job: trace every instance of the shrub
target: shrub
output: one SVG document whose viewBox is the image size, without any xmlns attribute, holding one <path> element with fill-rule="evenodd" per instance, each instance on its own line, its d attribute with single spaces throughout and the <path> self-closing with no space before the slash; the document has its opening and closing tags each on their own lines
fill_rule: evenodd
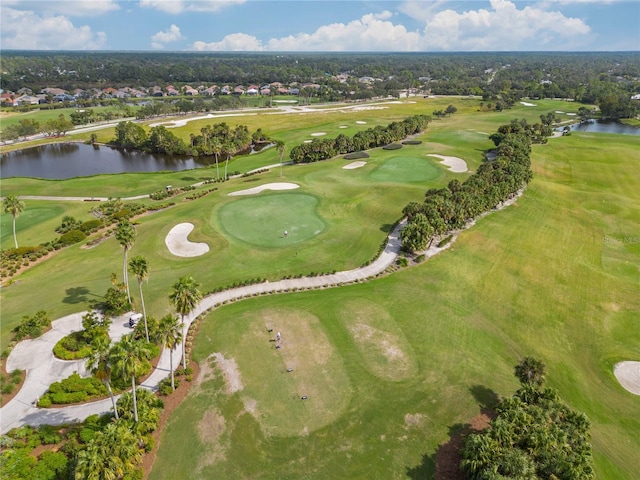
<svg viewBox="0 0 640 480">
<path fill-rule="evenodd" d="M 352 160 L 368 158 L 370 157 L 368 153 L 364 151 L 356 151 L 358 152 L 353 152 L 346 155 L 343 158 L 347 160 Z"/>
<path fill-rule="evenodd" d="M 93 377 L 83 378 L 77 373 L 73 374 L 59 382 L 55 382 L 50 385 L 49 389 L 40 399 L 38 405 L 45 408 L 43 401 L 55 404 L 68 404 L 79 403 L 103 396 L 107 396 L 107 390 L 103 383 L 99 380 Z"/>
<path fill-rule="evenodd" d="M 402 144 L 392 143 L 382 147 L 384 151 L 385 150 L 397 150 L 402 148 Z"/>
<path fill-rule="evenodd" d="M 86 235 L 83 231 L 75 229 L 77 230 L 72 230 L 64 234 L 59 238 L 59 242 L 62 246 L 66 246 L 74 244 L 86 239 Z"/>
<path fill-rule="evenodd" d="M 452 235 L 449 235 L 443 239 L 437 244 L 438 248 L 440 248 L 448 244 L 452 239 Z"/>
<path fill-rule="evenodd" d="M 39 311 L 31 317 L 27 316 L 22 317 L 20 324 L 13 329 L 14 337 L 14 341 L 19 341 L 25 338 L 35 338 L 41 335 L 43 330 L 51 325 L 51 321 L 45 311 Z"/>
<path fill-rule="evenodd" d="M 43 248 L 39 246 L 36 247 L 34 246 L 24 246 L 22 247 L 14 248 L 6 250 L 2 253 L 9 258 L 21 258 L 27 256 L 36 252 Z"/>
<path fill-rule="evenodd" d="M 82 223 L 79 227 L 79 231 L 80 230 L 85 233 L 89 233 L 94 231 L 98 229 L 103 225 L 102 221 L 101 221 L 97 219 L 93 219 L 95 220 L 90 220 Z"/>
<path fill-rule="evenodd" d="M 408 265 L 408 259 L 405 257 L 398 257 L 396 262 L 398 266 L 403 267 L 407 267 Z"/>
<path fill-rule="evenodd" d="M 38 407 L 43 408 L 47 408 L 51 407 L 52 403 L 51 399 L 47 396 L 43 396 L 43 397 L 39 399 L 38 403 Z"/>
</svg>

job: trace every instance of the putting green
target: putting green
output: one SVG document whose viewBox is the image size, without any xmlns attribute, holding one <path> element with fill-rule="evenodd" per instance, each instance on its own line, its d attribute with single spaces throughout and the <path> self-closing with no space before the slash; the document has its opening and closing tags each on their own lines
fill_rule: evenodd
<svg viewBox="0 0 640 480">
<path fill-rule="evenodd" d="M 280 193 L 263 195 L 239 200 L 228 204 L 220 210 L 219 219 L 224 229 L 231 235 L 250 244 L 263 247 L 283 247 L 293 244 L 303 242 L 317 235 L 323 231 L 326 225 L 316 212 L 319 199 L 312 195 L 296 193 Z M 286 230 L 287 236 L 283 235 Z"/>
<path fill-rule="evenodd" d="M 441 170 L 426 158 L 412 157 L 399 157 L 391 157 L 370 173 L 371 178 L 377 181 L 392 182 L 422 182 L 438 178 L 442 174 Z"/>
</svg>

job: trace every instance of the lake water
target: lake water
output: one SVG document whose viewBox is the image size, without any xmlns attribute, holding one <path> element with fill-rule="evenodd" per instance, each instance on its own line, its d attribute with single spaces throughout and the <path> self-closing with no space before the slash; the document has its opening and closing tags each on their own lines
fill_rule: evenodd
<svg viewBox="0 0 640 480">
<path fill-rule="evenodd" d="M 204 158 L 182 157 L 123 150 L 104 146 L 95 146 L 78 143 L 67 143 L 40 146 L 2 154 L 0 161 L 0 178 L 19 177 L 30 177 L 50 179 L 64 179 L 102 174 L 131 172 L 181 171 L 210 165 L 215 163 L 215 159 L 208 157 Z"/>
<path fill-rule="evenodd" d="M 580 132 L 607 133 L 634 135 L 640 135 L 640 127 L 636 127 L 616 122 L 599 120 L 591 120 L 586 122 L 578 123 L 570 125 L 571 127 L 571 131 Z M 557 129 L 562 131 L 562 128 Z"/>
</svg>

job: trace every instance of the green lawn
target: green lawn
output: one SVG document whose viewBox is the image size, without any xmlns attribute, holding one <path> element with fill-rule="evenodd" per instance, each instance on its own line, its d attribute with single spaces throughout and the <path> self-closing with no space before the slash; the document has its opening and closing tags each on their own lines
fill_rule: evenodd
<svg viewBox="0 0 640 480">
<path fill-rule="evenodd" d="M 640 424 L 637 398 L 622 389 L 612 374 L 616 361 L 637 359 L 640 335 L 640 237 L 640 179 L 637 174 L 638 137 L 576 133 L 533 148 L 534 181 L 515 205 L 481 220 L 447 251 L 423 264 L 377 280 L 342 288 L 256 298 L 219 308 L 202 321 L 193 352 L 202 369 L 202 378 L 172 416 L 163 435 L 151 478 L 433 478 L 436 449 L 496 395 L 510 395 L 517 386 L 512 367 L 525 355 L 541 356 L 549 368 L 549 382 L 570 405 L 590 417 L 598 479 L 634 479 L 640 469 Z M 469 175 L 451 173 L 428 153 L 462 157 L 474 171 L 492 144 L 487 135 L 514 117 L 537 121 L 541 113 L 578 110 L 572 102 L 536 101 L 537 107 L 517 106 L 506 112 L 479 112 L 479 100 L 446 98 L 389 105 L 385 110 L 235 117 L 226 120 L 260 127 L 291 147 L 317 132 L 344 133 L 455 105 L 459 113 L 431 123 L 420 144 L 397 151 L 374 150 L 364 167 L 346 171 L 344 158 L 283 169 L 217 184 L 217 191 L 192 202 L 177 198 L 177 206 L 137 219 L 138 236 L 129 256 L 143 254 L 150 263 L 150 278 L 144 285 L 147 311 L 158 318 L 171 310 L 167 296 L 179 276 L 193 275 L 205 291 L 260 276 L 272 280 L 285 276 L 354 268 L 370 260 L 407 203 L 423 199 L 426 190 Z M 84 309 L 106 292 L 111 272 L 121 272 L 122 250 L 113 238 L 87 250 L 75 245 L 19 275 L 11 286 L 0 289 L 2 349 L 8 345 L 8 333 L 22 316 L 45 308 L 53 318 Z M 186 172 L 101 176 L 63 181 L 3 180 L 3 194 L 129 196 L 192 183 L 215 174 L 211 168 Z M 27 208 L 17 220 L 20 244 L 48 240 L 64 214 L 84 219 L 88 205 L 26 201 Z M 187 221 L 196 224 L 189 240 L 209 243 L 210 251 L 199 258 L 181 258 L 170 255 L 163 241 L 172 226 Z M 296 221 L 321 221 L 325 229 L 307 228 L 305 236 L 284 246 L 276 236 L 287 228 L 275 212 L 286 216 L 286 226 Z M 227 196 L 231 192 L 281 180 L 298 184 L 298 190 L 245 197 Z M 279 161 L 274 149 L 233 161 L 229 170 L 247 170 Z M 2 216 L 2 247 L 12 244 L 11 217 Z M 431 173 L 407 179 L 405 166 Z M 176 132 L 187 137 L 202 126 L 190 124 Z M 281 350 L 269 341 L 277 330 L 282 332 Z"/>
<path fill-rule="evenodd" d="M 193 355 L 207 373 L 172 417 L 164 433 L 151 479 L 170 478 L 176 475 L 213 478 L 433 478 L 436 451 L 459 426 L 478 413 L 489 398 L 511 394 L 517 386 L 512 367 L 526 354 L 542 357 L 549 369 L 549 382 L 570 405 L 591 418 L 597 478 L 633 479 L 640 468 L 638 399 L 621 388 L 611 372 L 616 361 L 636 359 L 640 337 L 640 274 L 638 267 L 640 244 L 626 241 L 640 225 L 640 186 L 632 153 L 639 143 L 634 137 L 610 136 L 605 139 L 609 148 L 601 149 L 603 137 L 575 135 L 533 148 L 535 180 L 515 206 L 481 220 L 448 251 L 420 266 L 369 283 L 335 289 L 254 299 L 217 309 L 202 322 Z M 215 352 L 236 363 L 242 389 L 232 392 L 221 378 L 229 371 L 211 356 Z M 323 375 L 317 373 L 317 351 L 331 361 L 336 382 L 329 388 Z M 304 402 L 298 397 L 308 391 L 299 387 L 311 374 L 319 387 Z M 274 350 L 267 328 L 282 331 L 283 349 Z M 299 356 L 301 342 L 307 346 L 304 356 Z M 322 328 L 309 339 L 308 330 Z M 615 196 L 615 207 L 605 199 Z M 328 401 L 333 416 L 326 415 Z"/>
</svg>

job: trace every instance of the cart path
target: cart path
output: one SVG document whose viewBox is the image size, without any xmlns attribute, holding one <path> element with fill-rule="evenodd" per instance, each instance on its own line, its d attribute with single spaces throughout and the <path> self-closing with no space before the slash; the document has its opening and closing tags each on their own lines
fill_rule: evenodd
<svg viewBox="0 0 640 480">
<path fill-rule="evenodd" d="M 90 415 L 108 413 L 112 407 L 111 399 L 107 398 L 99 401 L 65 407 L 42 409 L 35 406 L 40 396 L 44 394 L 51 383 L 62 380 L 75 371 L 84 376 L 88 375 L 85 368 L 85 360 L 63 361 L 54 357 L 53 348 L 57 341 L 72 332 L 82 329 L 82 316 L 87 312 L 80 312 L 63 317 L 52 322 L 52 329 L 40 337 L 19 342 L 12 350 L 7 360 L 7 371 L 18 369 L 27 371 L 25 382 L 16 396 L 0 409 L 0 434 L 6 434 L 10 429 L 27 424 L 34 426 L 45 424 L 55 425 L 83 420 Z M 403 219 L 388 237 L 385 248 L 376 260 L 364 267 L 323 275 L 260 283 L 234 288 L 206 296 L 184 320 L 184 330 L 188 329 L 193 320 L 201 314 L 226 302 L 269 293 L 284 293 L 293 289 L 306 289 L 334 287 L 374 277 L 385 270 L 395 262 L 401 247 L 400 232 L 407 223 Z M 170 374 L 170 352 L 165 348 L 162 352 L 157 367 L 140 386 L 155 392 L 160 381 Z M 113 319 L 110 328 L 110 338 L 116 341 L 129 331 L 128 314 Z M 179 366 L 181 354 L 180 345 L 174 351 L 174 369 Z"/>
</svg>

